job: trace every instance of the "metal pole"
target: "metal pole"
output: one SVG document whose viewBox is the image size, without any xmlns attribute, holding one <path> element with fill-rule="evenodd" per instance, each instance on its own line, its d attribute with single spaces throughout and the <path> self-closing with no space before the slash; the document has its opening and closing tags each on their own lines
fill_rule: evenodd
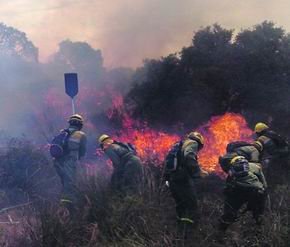
<svg viewBox="0 0 290 247">
<path fill-rule="evenodd" d="M 74 115 L 75 113 L 75 109 L 74 98 L 72 98 L 72 111 Z"/>
</svg>

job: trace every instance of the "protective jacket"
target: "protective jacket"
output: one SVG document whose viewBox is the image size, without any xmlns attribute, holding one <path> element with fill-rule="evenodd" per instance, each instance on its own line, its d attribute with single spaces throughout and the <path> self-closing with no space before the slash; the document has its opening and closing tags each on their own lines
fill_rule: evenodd
<svg viewBox="0 0 290 247">
<path fill-rule="evenodd" d="M 176 170 L 169 173 L 167 177 L 169 181 L 169 188 L 174 199 L 176 203 L 176 210 L 178 218 L 181 223 L 193 223 L 198 221 L 199 217 L 196 191 L 194 182 L 194 178 L 200 177 L 200 172 L 201 170 L 199 166 L 198 161 L 197 155 L 200 148 L 200 144 L 195 140 L 194 140 L 188 138 L 183 141 L 178 159 L 178 164 Z"/>
<path fill-rule="evenodd" d="M 168 177 L 170 181 L 181 181 L 185 182 L 189 179 L 199 177 L 200 175 L 200 168 L 198 163 L 198 159 L 197 155 L 199 150 L 199 144 L 197 141 L 190 139 L 185 139 L 183 143 L 182 144 L 180 152 L 178 159 L 178 163 L 176 171 L 171 172 Z"/>
<path fill-rule="evenodd" d="M 234 143 L 230 143 L 227 147 L 227 152 L 224 156 L 220 157 L 219 162 L 223 171 L 227 173 L 231 165 L 230 163 L 232 159 L 233 158 L 237 156 L 241 156 L 245 157 L 248 161 L 249 162 L 254 163 L 261 167 L 260 158 L 260 153 L 257 148 L 253 145 L 246 143 L 240 142 L 236 142 Z"/>
<path fill-rule="evenodd" d="M 67 142 L 67 146 L 65 151 L 65 155 L 63 157 L 54 160 L 54 164 L 56 171 L 60 177 L 63 188 L 63 195 L 61 200 L 67 207 L 72 214 L 75 208 L 74 205 L 76 202 L 78 197 L 77 192 L 76 186 L 76 182 L 77 164 L 78 160 L 84 156 L 86 152 L 86 136 L 84 132 L 80 131 L 74 126 L 70 126 L 69 129 L 70 135 Z"/>
<path fill-rule="evenodd" d="M 281 157 L 285 156 L 289 154 L 289 145 L 286 140 L 279 135 L 275 132 L 271 130 L 267 129 L 258 134 L 257 142 L 258 140 L 263 146 L 263 151 L 262 155 L 264 160 L 265 159 L 275 157 Z"/>
<path fill-rule="evenodd" d="M 85 156 L 86 152 L 86 142 L 87 142 L 85 133 L 76 129 L 77 128 L 71 127 L 70 126 L 69 130 L 71 134 L 68 140 L 67 146 L 67 150 L 68 152 L 66 156 L 68 157 L 72 157 L 77 160 Z"/>
<path fill-rule="evenodd" d="M 229 175 L 227 178 L 226 182 L 226 186 L 227 186 L 234 189 L 235 188 L 241 188 L 258 190 L 265 191 L 267 187 L 267 184 L 261 167 L 255 163 L 249 163 L 249 170 L 247 175 L 239 177 L 237 177 Z"/>
<path fill-rule="evenodd" d="M 231 168 L 228 172 L 228 176 L 226 180 L 225 196 L 224 207 L 224 212 L 220 219 L 220 223 L 219 228 L 224 231 L 228 228 L 228 226 L 237 220 L 239 212 L 242 206 L 246 204 L 246 211 L 248 210 L 252 212 L 254 218 L 257 224 L 261 224 L 261 217 L 264 212 L 266 199 L 266 194 L 267 184 L 261 167 L 255 163 L 251 163 L 245 162 L 237 169 L 239 176 L 235 176 Z M 243 173 L 243 167 L 247 172 Z"/>
<path fill-rule="evenodd" d="M 142 176 L 142 167 L 141 160 L 134 153 L 134 152 L 121 143 L 116 143 L 116 142 L 112 144 L 105 150 L 105 154 L 109 157 L 113 164 L 114 170 L 111 179 L 111 185 L 113 190 L 126 193 L 131 193 L 131 192 L 135 193 L 139 191 L 139 188 Z"/>
</svg>

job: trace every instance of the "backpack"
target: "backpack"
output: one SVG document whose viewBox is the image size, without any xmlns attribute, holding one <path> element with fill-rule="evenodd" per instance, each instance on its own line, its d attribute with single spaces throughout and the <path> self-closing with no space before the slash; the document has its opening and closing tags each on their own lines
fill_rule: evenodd
<svg viewBox="0 0 290 247">
<path fill-rule="evenodd" d="M 242 141 L 234 141 L 236 142 L 232 142 L 227 145 L 226 150 L 229 154 L 230 153 L 235 151 L 235 149 L 245 146 L 249 146 L 250 144 L 246 142 Z"/>
<path fill-rule="evenodd" d="M 231 166 L 229 170 L 229 174 L 230 172 L 231 176 L 238 178 L 240 177 L 244 177 L 248 175 L 249 173 L 249 162 L 245 159 L 241 159 L 243 160 L 240 160 L 231 165 Z"/>
<path fill-rule="evenodd" d="M 181 153 L 181 148 L 183 144 L 183 142 L 182 141 L 174 144 L 167 155 L 165 159 L 165 171 L 168 172 L 176 171 L 177 169 L 178 163 L 180 159 Z"/>
<path fill-rule="evenodd" d="M 231 165 L 230 163 L 233 158 L 237 156 L 237 153 L 227 153 L 224 155 L 219 157 L 219 163 L 221 167 L 224 172 L 228 173 L 229 169 L 230 169 Z"/>
<path fill-rule="evenodd" d="M 271 131 L 266 131 L 263 135 L 273 140 L 273 141 L 277 146 L 278 148 L 282 148 L 290 146 L 289 145 L 289 144 L 286 139 L 282 137 L 278 134 L 276 132 L 269 130 Z"/>
<path fill-rule="evenodd" d="M 137 152 L 136 148 L 133 144 L 129 143 L 125 143 L 116 141 L 114 141 L 114 143 L 126 149 L 131 153 L 135 155 L 137 154 Z"/>
<path fill-rule="evenodd" d="M 53 158 L 60 158 L 64 156 L 66 154 L 67 150 L 67 143 L 71 133 L 68 129 L 64 129 L 56 136 L 53 139 L 50 146 L 50 153 Z"/>
</svg>

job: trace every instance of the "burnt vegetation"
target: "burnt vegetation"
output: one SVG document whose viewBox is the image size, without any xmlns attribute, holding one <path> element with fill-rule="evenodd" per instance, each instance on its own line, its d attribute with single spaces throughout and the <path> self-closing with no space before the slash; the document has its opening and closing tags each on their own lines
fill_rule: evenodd
<svg viewBox="0 0 290 247">
<path fill-rule="evenodd" d="M 218 25 L 201 29 L 194 34 L 191 45 L 182 49 L 180 53 L 171 55 L 157 60 L 146 60 L 143 66 L 135 71 L 124 67 L 108 71 L 103 67 L 101 51 L 92 49 L 87 43 L 63 41 L 58 52 L 50 64 L 38 64 L 37 50 L 26 38 L 25 34 L 0 24 L 0 32 L 11 34 L 11 47 L 4 46 L 19 55 L 10 57 L 11 53 L 0 54 L 4 77 L 12 86 L 14 81 L 21 81 L 21 76 L 10 78 L 6 72 L 17 70 L 24 74 L 36 73 L 28 85 L 21 85 L 22 90 L 27 87 L 40 95 L 32 100 L 36 102 L 62 75 L 63 71 L 74 69 L 79 71 L 84 85 L 101 90 L 109 84 L 126 96 L 128 111 L 136 118 L 147 121 L 150 126 L 158 127 L 163 126 L 170 127 L 182 123 L 186 129 L 192 129 L 216 115 L 222 114 L 228 111 L 240 113 L 252 124 L 258 120 L 270 122 L 279 132 L 290 133 L 289 121 L 290 115 L 289 101 L 290 89 L 290 36 L 281 28 L 270 22 L 265 22 L 251 29 L 243 30 L 234 36 L 234 30 L 227 30 Z M 177 235 L 175 208 L 174 202 L 167 189 L 160 181 L 162 170 L 155 164 L 144 164 L 145 173 L 143 180 L 142 192 L 139 196 L 121 198 L 111 194 L 108 188 L 109 171 L 107 167 L 96 162 L 99 168 L 94 177 L 86 175 L 84 167 L 80 167 L 79 180 L 79 214 L 73 221 L 68 217 L 66 209 L 59 205 L 60 183 L 45 149 L 41 148 L 26 138 L 16 139 L 6 138 L 10 141 L 1 142 L 0 157 L 0 185 L 1 207 L 0 212 L 1 246 L 53 246 L 57 247 L 64 246 L 148 247 L 175 246 L 289 246 L 290 234 L 289 221 L 290 189 L 289 160 L 284 160 L 268 176 L 271 180 L 264 225 L 258 229 L 248 213 L 241 215 L 240 220 L 232 226 L 222 244 L 218 243 L 216 233 L 217 220 L 222 213 L 222 196 L 223 180 L 213 174 L 207 179 L 197 181 L 201 219 L 200 225 L 194 230 L 189 243 Z M 95 112 L 95 102 L 87 100 L 86 105 L 91 112 L 87 115 L 99 129 L 112 126 L 103 111 Z M 52 117 L 56 112 L 46 111 L 45 120 L 46 126 L 41 125 L 47 137 L 56 129 Z M 19 45 L 14 42 L 20 37 L 21 42 L 26 43 L 20 53 L 15 50 Z M 39 77 L 44 83 L 36 87 L 29 87 L 37 84 Z M 43 135 L 33 133 L 39 141 Z M 8 38 L 0 36 L 4 45 Z M 95 143 L 95 137 L 91 143 L 93 150 Z M 53 70 L 53 77 L 46 76 Z M 24 104 L 24 111 L 31 107 Z M 9 55 L 9 64 L 4 62 Z"/>
</svg>

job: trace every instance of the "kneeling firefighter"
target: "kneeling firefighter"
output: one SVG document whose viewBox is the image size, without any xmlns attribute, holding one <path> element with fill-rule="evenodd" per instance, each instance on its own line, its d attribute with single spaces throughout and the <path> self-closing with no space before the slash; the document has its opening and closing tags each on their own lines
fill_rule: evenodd
<svg viewBox="0 0 290 247">
<path fill-rule="evenodd" d="M 105 153 L 110 159 L 112 161 L 114 170 L 113 171 L 111 179 L 111 187 L 113 191 L 123 194 L 134 194 L 140 192 L 140 186 L 142 178 L 142 166 L 141 161 L 137 155 L 135 148 L 130 143 L 126 143 L 120 142 L 113 140 L 109 135 L 104 134 L 99 137 L 99 142 L 100 146 Z"/>
<path fill-rule="evenodd" d="M 196 132 L 190 132 L 185 139 L 175 143 L 169 152 L 166 158 L 165 163 L 165 170 L 164 174 L 166 182 L 176 203 L 176 209 L 178 221 L 180 223 L 190 224 L 192 225 L 197 222 L 199 217 L 198 212 L 197 197 L 194 183 L 194 179 L 207 176 L 209 174 L 199 166 L 197 156 L 198 152 L 203 148 L 204 142 L 204 138 L 200 133 Z"/>
<path fill-rule="evenodd" d="M 70 212 L 70 214 L 74 214 L 76 209 L 75 206 L 78 197 L 77 193 L 76 182 L 77 164 L 80 159 L 85 156 L 86 150 L 86 137 L 85 133 L 81 131 L 83 124 L 83 116 L 75 114 L 70 117 L 68 121 L 69 127 L 60 131 L 60 134 L 55 137 L 52 142 L 50 150 L 51 154 L 54 158 L 54 164 L 56 171 L 60 177 L 63 188 L 63 195 L 61 201 L 68 209 Z"/>
<path fill-rule="evenodd" d="M 255 220 L 258 225 L 261 224 L 261 216 L 263 215 L 265 206 L 267 185 L 264 175 L 260 166 L 254 163 L 250 163 L 245 157 L 241 156 L 235 156 L 230 162 L 230 166 L 224 167 L 226 166 L 221 165 L 222 169 L 227 173 L 226 185 L 225 190 L 224 212 L 220 220 L 219 229 L 225 232 L 229 225 L 236 221 L 238 218 L 239 211 L 242 206 L 246 204 L 247 206 L 246 211 L 251 211 Z"/>
</svg>

